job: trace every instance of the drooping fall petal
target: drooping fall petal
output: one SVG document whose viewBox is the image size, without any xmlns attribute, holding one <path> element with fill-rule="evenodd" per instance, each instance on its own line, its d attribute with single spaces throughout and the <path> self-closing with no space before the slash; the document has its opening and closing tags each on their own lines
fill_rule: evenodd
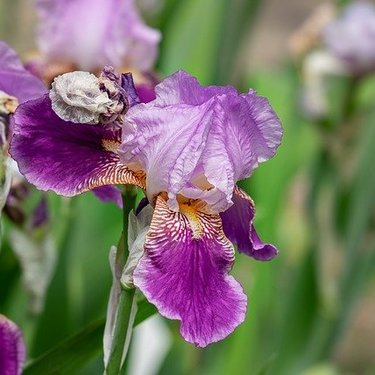
<svg viewBox="0 0 375 375">
<path fill-rule="evenodd" d="M 61 195 L 72 196 L 102 186 L 116 184 L 131 184 L 143 186 L 142 180 L 136 176 L 124 165 L 120 162 L 117 150 L 120 144 L 121 130 L 105 127 L 101 125 L 77 124 L 60 119 L 52 109 L 49 97 L 45 95 L 44 97 L 25 103 L 19 107 L 15 115 L 15 126 L 10 148 L 11 155 L 17 162 L 21 173 L 33 184 L 41 190 L 52 190 Z"/>
<path fill-rule="evenodd" d="M 244 320 L 247 302 L 247 298 L 238 282 L 228 274 L 234 260 L 234 250 L 232 245 L 225 236 L 221 226 L 221 221 L 219 215 L 209 215 L 199 211 L 194 207 L 186 205 L 181 207 L 181 212 L 175 212 L 170 210 L 165 200 L 160 195 L 156 201 L 155 211 L 144 247 L 145 253 L 134 273 L 134 283 L 145 295 L 148 300 L 156 306 L 161 314 L 170 319 L 177 319 L 181 321 L 180 331 L 183 337 L 188 341 L 200 347 L 222 339 L 228 335 Z"/>
<path fill-rule="evenodd" d="M 275 246 L 262 242 L 259 237 L 255 229 L 253 222 L 255 211 L 255 206 L 252 200 L 244 191 L 237 187 L 236 186 L 233 196 L 233 200 L 234 204 L 227 210 L 220 214 L 223 224 L 224 233 L 231 241 L 237 245 L 239 251 L 248 255 L 258 260 L 265 261 L 270 260 L 276 256 L 278 252 Z"/>
</svg>

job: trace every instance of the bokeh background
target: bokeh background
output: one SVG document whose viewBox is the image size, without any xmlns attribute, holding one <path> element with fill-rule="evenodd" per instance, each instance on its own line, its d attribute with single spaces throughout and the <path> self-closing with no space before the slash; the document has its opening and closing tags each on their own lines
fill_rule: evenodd
<svg viewBox="0 0 375 375">
<path fill-rule="evenodd" d="M 139 0 L 139 6 L 148 23 L 161 30 L 163 36 L 156 70 L 162 77 L 182 68 L 196 76 L 204 84 L 232 84 L 240 90 L 256 89 L 259 94 L 268 97 L 284 125 L 284 140 L 275 157 L 258 168 L 250 179 L 241 183 L 257 204 L 256 226 L 263 239 L 276 244 L 280 250 L 279 257 L 268 263 L 257 262 L 238 254 L 232 274 L 242 283 L 250 301 L 246 320 L 228 339 L 204 349 L 198 349 L 184 342 L 178 334 L 178 323 L 160 319 L 151 324 L 143 323 L 135 329 L 140 331 L 131 352 L 130 375 L 162 374 L 237 375 L 257 374 L 294 375 L 375 374 L 375 227 L 374 223 L 375 183 L 375 79 L 369 75 L 352 93 L 349 77 L 327 77 L 328 127 L 305 113 L 301 105 L 304 85 L 303 57 L 293 56 L 290 49 L 291 37 L 322 1 L 299 0 Z M 116 243 L 121 231 L 121 212 L 115 205 L 101 203 L 90 193 L 68 201 L 52 195 L 48 198 L 51 209 L 51 229 L 57 250 L 57 263 L 42 312 L 37 315 L 28 313 L 26 292 L 20 280 L 20 266 L 6 237 L 10 223 L 4 219 L 4 237 L 0 254 L 0 311 L 18 323 L 24 331 L 30 358 L 36 358 L 62 341 L 105 316 L 111 278 L 107 259 L 110 246 Z M 0 37 L 25 57 L 35 49 L 35 13 L 30 0 L 0 0 Z M 88 363 L 79 369 L 66 367 L 62 374 L 100 374 L 103 370 L 100 336 L 94 331 L 90 344 L 86 342 Z M 349 114 L 346 107 L 348 94 L 356 108 Z"/>
</svg>

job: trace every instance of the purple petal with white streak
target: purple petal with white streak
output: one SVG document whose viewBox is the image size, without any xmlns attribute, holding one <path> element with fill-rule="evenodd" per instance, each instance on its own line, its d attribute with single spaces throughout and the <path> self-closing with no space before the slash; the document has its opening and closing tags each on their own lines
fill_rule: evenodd
<svg viewBox="0 0 375 375">
<path fill-rule="evenodd" d="M 180 330 L 183 337 L 188 341 L 200 347 L 204 347 L 213 342 L 219 341 L 231 333 L 244 319 L 246 310 L 247 298 L 240 285 L 232 276 L 228 275 L 234 260 L 234 252 L 233 247 L 224 234 L 221 227 L 221 221 L 219 215 L 209 215 L 186 207 L 186 214 L 170 210 L 165 200 L 160 195 L 156 201 L 156 205 L 154 214 L 144 247 L 145 253 L 134 273 L 134 283 L 145 295 L 148 300 L 156 306 L 161 314 L 168 318 L 181 320 Z"/>
<path fill-rule="evenodd" d="M 121 130 L 100 125 L 77 124 L 65 121 L 59 118 L 52 109 L 49 97 L 46 95 L 39 99 L 27 102 L 19 106 L 14 117 L 15 121 L 14 131 L 10 147 L 10 153 L 17 162 L 21 173 L 25 176 L 27 180 L 42 190 L 52 190 L 61 195 L 72 196 L 102 186 L 117 184 L 132 184 L 142 186 L 143 182 L 137 177 L 124 165 L 120 162 L 117 152 L 121 135 Z"/>
</svg>

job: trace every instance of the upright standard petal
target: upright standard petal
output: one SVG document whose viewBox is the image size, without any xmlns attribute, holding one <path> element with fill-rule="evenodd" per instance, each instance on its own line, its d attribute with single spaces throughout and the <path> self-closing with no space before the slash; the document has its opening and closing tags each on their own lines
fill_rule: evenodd
<svg viewBox="0 0 375 375">
<path fill-rule="evenodd" d="M 80 69 L 89 70 L 94 70 L 107 64 L 117 67 L 124 66 L 134 66 L 141 70 L 146 70 L 152 67 L 157 55 L 160 33 L 144 24 L 139 15 L 133 0 L 37 0 L 37 10 L 39 18 L 39 44 L 40 48 L 47 58 L 52 61 L 63 61 L 75 63 Z"/>
<path fill-rule="evenodd" d="M 37 98 L 46 93 L 47 89 L 41 81 L 25 69 L 15 51 L 9 47 L 6 43 L 0 41 L 0 91 L 2 91 L 9 95 L 16 97 L 19 103 L 21 103 L 28 100 Z"/>
<path fill-rule="evenodd" d="M 253 220 L 255 213 L 255 206 L 252 200 L 244 191 L 237 187 L 236 186 L 233 196 L 233 205 L 227 210 L 220 214 L 223 224 L 224 233 L 231 241 L 237 245 L 239 251 L 248 255 L 258 260 L 265 261 L 273 259 L 278 253 L 278 251 L 275 246 L 262 242 L 257 233 L 253 224 Z"/>
<path fill-rule="evenodd" d="M 204 347 L 209 344 L 225 338 L 244 320 L 246 310 L 247 298 L 240 285 L 232 276 L 228 275 L 234 260 L 234 252 L 233 247 L 223 233 L 220 216 L 206 214 L 193 205 L 183 204 L 179 212 L 170 211 L 167 202 L 159 195 L 156 201 L 155 211 L 144 247 L 145 253 L 134 273 L 134 283 L 145 295 L 150 302 L 156 305 L 160 313 L 168 318 L 181 320 L 180 330 L 183 337 L 188 341 L 200 347 Z"/>
<path fill-rule="evenodd" d="M 19 329 L 15 324 L 4 316 L 0 314 L 0 374 L 5 375 L 20 375 L 22 372 L 23 365 L 25 361 L 25 347 L 21 331 Z"/>
<path fill-rule="evenodd" d="M 236 181 L 248 177 L 256 166 L 272 157 L 281 141 L 282 131 L 280 122 L 266 99 L 258 96 L 251 90 L 246 94 L 240 94 L 232 87 L 201 86 L 196 79 L 185 72 L 179 71 L 156 86 L 156 99 L 146 104 L 141 104 L 130 109 L 127 115 L 128 122 L 125 126 L 123 141 L 120 151 L 122 160 L 135 170 L 140 169 L 146 172 L 148 197 L 150 201 L 161 192 L 168 192 L 168 202 L 171 208 L 177 209 L 177 194 L 193 199 L 201 199 L 210 205 L 212 211 L 217 213 L 226 210 L 232 203 L 231 198 Z"/>
<path fill-rule="evenodd" d="M 46 94 L 44 97 L 23 104 L 16 110 L 14 132 L 10 147 L 10 153 L 17 162 L 20 170 L 27 180 L 42 190 L 52 190 L 61 195 L 72 196 L 102 186 L 116 184 L 133 184 L 143 187 L 143 180 L 132 172 L 120 162 L 117 150 L 120 144 L 121 130 L 101 125 L 78 124 L 65 121 L 58 117 L 52 109 L 50 98 Z"/>
</svg>

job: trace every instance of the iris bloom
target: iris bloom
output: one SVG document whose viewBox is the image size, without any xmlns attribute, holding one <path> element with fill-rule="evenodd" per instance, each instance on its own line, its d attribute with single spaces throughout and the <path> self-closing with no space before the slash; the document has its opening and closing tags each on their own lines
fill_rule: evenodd
<svg viewBox="0 0 375 375">
<path fill-rule="evenodd" d="M 108 64 L 120 69 L 121 67 L 142 72 L 148 71 L 153 67 L 158 51 L 158 45 L 161 37 L 160 32 L 147 26 L 143 21 L 138 13 L 134 0 L 36 0 L 36 9 L 38 17 L 38 45 L 42 57 L 30 61 L 29 68 L 49 83 L 59 74 L 79 69 L 96 72 Z M 147 75 L 138 74 L 135 78 L 137 84 L 149 86 L 153 83 Z"/>
<path fill-rule="evenodd" d="M 0 374 L 5 375 L 20 375 L 22 372 L 23 365 L 25 361 L 25 347 L 21 331 L 19 329 L 15 324 L 4 316 L 0 314 Z"/>
<path fill-rule="evenodd" d="M 73 195 L 100 185 L 113 184 L 135 184 L 145 189 L 148 200 L 154 209 L 152 220 L 144 244 L 144 253 L 133 274 L 133 282 L 159 310 L 161 314 L 169 318 L 181 320 L 181 334 L 188 341 L 202 347 L 226 337 L 244 320 L 247 299 L 240 285 L 229 273 L 234 261 L 234 243 L 239 251 L 260 260 L 271 260 L 278 252 L 273 245 L 263 243 L 256 232 L 253 223 L 255 210 L 253 200 L 236 185 L 237 181 L 248 177 L 257 166 L 273 156 L 281 140 L 282 131 L 280 121 L 265 98 L 257 96 L 253 90 L 241 95 L 232 87 L 201 87 L 197 80 L 181 70 L 156 86 L 156 100 L 145 104 L 134 104 L 123 117 L 122 130 L 109 124 L 80 124 L 62 120 L 53 110 L 48 96 L 24 104 L 17 110 L 15 132 L 11 147 L 12 154 L 26 178 L 40 189 L 51 189 L 60 194 Z"/>
<path fill-rule="evenodd" d="M 364 1 L 359 1 L 351 4 L 346 8 L 343 15 L 332 22 L 327 26 L 324 32 L 323 37 L 329 51 L 354 75 L 361 75 L 375 71 L 375 8 L 374 4 Z"/>
</svg>

